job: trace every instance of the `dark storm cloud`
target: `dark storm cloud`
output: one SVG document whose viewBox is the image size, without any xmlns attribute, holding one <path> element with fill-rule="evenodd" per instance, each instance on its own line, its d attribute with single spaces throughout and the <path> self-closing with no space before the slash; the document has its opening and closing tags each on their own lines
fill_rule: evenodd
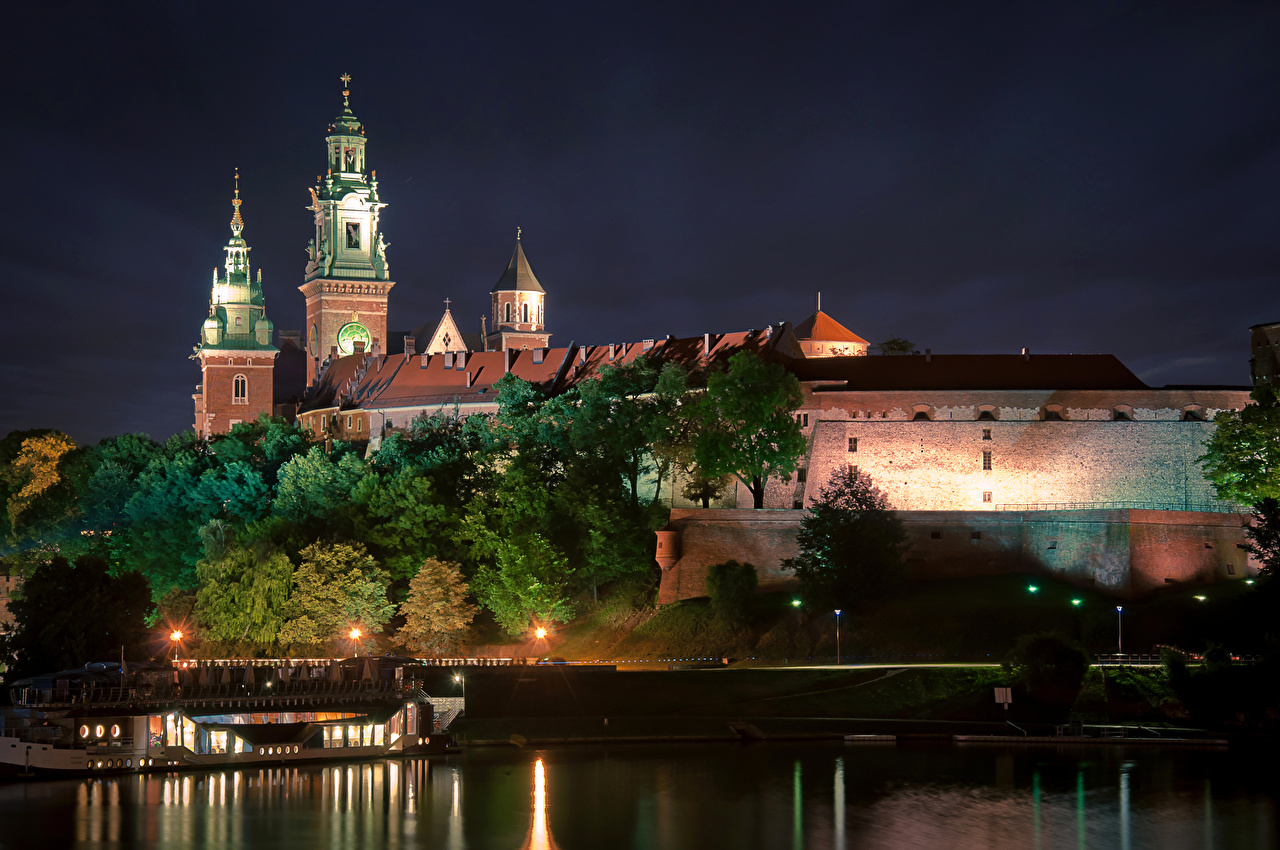
<svg viewBox="0 0 1280 850">
<path fill-rule="evenodd" d="M 438 316 L 447 295 L 464 330 L 475 330 L 520 224 L 530 259 L 546 289 L 553 341 L 605 342 L 738 329 L 808 316 L 821 289 L 825 309 L 872 341 L 899 334 L 940 352 L 1037 351 L 1114 352 L 1150 383 L 1247 383 L 1247 326 L 1279 318 L 1280 218 L 1280 12 L 1272 3 L 894 3 L 851 4 L 463 4 L 392 7 L 313 4 L 211 7 L 30 5 L 9 16 L 19 39 L 6 57 L 9 209 L 0 258 L 4 291 L 0 430 L 51 425 L 84 440 L 132 429 L 163 436 L 190 425 L 190 394 L 199 374 L 189 356 L 228 233 L 231 167 L 241 167 L 247 236 L 277 328 L 302 327 L 301 270 L 309 226 L 305 191 L 323 164 L 323 129 L 339 107 L 337 74 L 352 72 L 353 108 L 366 124 L 383 199 L 393 278 L 390 327 L 403 330 Z"/>
</svg>

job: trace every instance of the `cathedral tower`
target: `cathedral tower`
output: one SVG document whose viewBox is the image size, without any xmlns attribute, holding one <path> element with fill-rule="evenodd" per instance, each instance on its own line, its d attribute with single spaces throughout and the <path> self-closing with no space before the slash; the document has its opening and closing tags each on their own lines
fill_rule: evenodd
<svg viewBox="0 0 1280 850">
<path fill-rule="evenodd" d="M 222 276 L 216 267 L 213 272 L 209 314 L 201 329 L 200 342 L 191 358 L 201 361 L 202 383 L 193 396 L 195 407 L 195 431 L 203 438 L 226 432 L 240 422 L 253 420 L 273 410 L 273 368 L 278 349 L 273 346 L 273 324 L 266 316 L 260 269 L 256 281 L 252 279 L 248 256 L 250 249 L 242 236 L 244 225 L 239 194 L 237 173 L 231 228 L 232 236 L 224 249 L 226 255 Z"/>
<path fill-rule="evenodd" d="M 365 129 L 349 108 L 349 75 L 343 74 L 343 112 L 331 123 L 327 137 L 328 174 L 310 190 L 315 232 L 308 246 L 308 261 L 300 291 L 304 294 L 307 311 L 307 379 L 310 384 L 325 360 L 335 353 L 340 356 L 387 345 L 387 297 L 394 284 L 389 278 L 385 242 L 379 229 L 380 210 L 387 205 L 379 201 L 376 172 L 367 172 Z"/>
<path fill-rule="evenodd" d="M 486 348 L 492 350 L 544 348 L 549 346 L 549 334 L 545 331 L 544 316 L 545 292 L 534 275 L 522 248 L 520 228 L 517 228 L 517 242 L 509 265 L 491 291 L 492 319 L 493 331 L 486 335 Z"/>
</svg>

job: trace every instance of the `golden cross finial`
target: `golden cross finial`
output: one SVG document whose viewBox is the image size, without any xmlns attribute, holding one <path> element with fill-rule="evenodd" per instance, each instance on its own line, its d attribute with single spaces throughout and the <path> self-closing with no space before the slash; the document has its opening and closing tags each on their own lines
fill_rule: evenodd
<svg viewBox="0 0 1280 850">
<path fill-rule="evenodd" d="M 345 73 L 338 78 L 344 83 L 344 87 L 349 87 L 349 84 L 351 77 L 349 73 Z"/>
<path fill-rule="evenodd" d="M 343 82 L 344 88 L 342 93 L 344 98 L 344 106 L 349 106 L 348 98 L 349 96 L 349 84 L 351 77 L 349 73 L 345 73 L 338 78 Z"/>
<path fill-rule="evenodd" d="M 239 203 L 238 192 L 239 194 L 238 184 L 239 176 L 238 171 L 238 167 L 236 167 L 234 176 L 235 186 L 235 200 L 232 202 L 238 205 Z"/>
<path fill-rule="evenodd" d="M 522 230 L 518 225 L 517 230 L 517 241 L 520 241 L 522 232 Z"/>
</svg>

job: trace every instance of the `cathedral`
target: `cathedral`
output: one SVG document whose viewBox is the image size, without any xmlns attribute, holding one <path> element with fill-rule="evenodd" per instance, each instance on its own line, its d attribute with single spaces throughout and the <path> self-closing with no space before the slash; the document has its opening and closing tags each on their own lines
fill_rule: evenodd
<svg viewBox="0 0 1280 850">
<path fill-rule="evenodd" d="M 1256 576 L 1258 566 L 1244 547 L 1245 508 L 1217 502 L 1197 463 L 1218 411 L 1242 409 L 1249 401 L 1250 387 L 1149 387 L 1114 356 L 1021 353 L 976 355 L 921 354 L 871 355 L 869 343 L 821 309 L 795 325 L 787 321 L 745 331 L 587 345 L 570 342 L 551 348 L 545 289 L 531 267 L 520 232 L 490 294 L 490 310 L 477 333 L 463 333 L 448 306 L 438 320 L 390 332 L 388 301 L 392 288 L 376 171 L 367 167 L 365 127 L 350 110 L 349 76 L 343 75 L 342 110 L 325 135 L 327 174 L 309 189 L 313 227 L 300 289 L 306 304 L 306 330 L 276 333 L 266 314 L 261 272 L 252 275 L 237 185 L 223 267 L 213 273 L 209 310 L 192 358 L 199 360 L 203 378 L 195 394 L 195 430 L 206 438 L 267 413 L 293 418 L 317 439 L 341 439 L 377 447 L 383 438 L 423 415 L 466 415 L 496 411 L 495 382 L 511 373 L 554 394 L 642 356 L 706 372 L 744 349 L 785 367 L 799 379 L 805 397 L 795 419 L 809 446 L 795 477 L 767 484 L 764 512 L 753 510 L 744 486 L 729 487 L 708 512 L 680 498 L 681 482 L 666 481 L 659 496 L 672 507 L 671 525 L 657 534 L 662 602 L 705 593 L 705 568 L 731 557 L 757 564 L 762 588 L 794 581 L 781 564 L 794 550 L 799 517 L 838 468 L 868 473 L 903 519 L 909 535 L 908 568 L 918 576 L 1045 570 L 1126 596 L 1170 585 Z M 1280 323 L 1252 328 L 1254 383 L 1269 383 L 1280 364 Z"/>
</svg>

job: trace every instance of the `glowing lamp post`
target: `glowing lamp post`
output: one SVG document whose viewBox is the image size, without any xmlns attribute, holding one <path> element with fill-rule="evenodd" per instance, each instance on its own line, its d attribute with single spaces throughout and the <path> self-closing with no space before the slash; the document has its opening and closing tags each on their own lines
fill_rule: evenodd
<svg viewBox="0 0 1280 850">
<path fill-rule="evenodd" d="M 545 639 L 547 635 L 547 631 L 545 627 L 537 627 L 535 631 L 535 637 L 538 639 Z"/>
<path fill-rule="evenodd" d="M 169 637 L 173 644 L 174 660 L 175 664 L 178 660 L 178 646 L 183 637 L 183 633 L 179 630 L 174 630 Z"/>
<path fill-rule="evenodd" d="M 1123 654 L 1122 631 L 1122 620 L 1123 606 L 1116 606 L 1118 621 L 1118 654 Z"/>
<path fill-rule="evenodd" d="M 358 628 L 354 628 L 350 631 L 349 636 L 353 644 L 354 654 L 358 656 L 359 652 L 359 642 L 363 632 Z"/>
<path fill-rule="evenodd" d="M 835 609 L 836 626 L 837 656 L 837 665 L 841 665 L 840 638 L 840 621 L 841 609 Z"/>
</svg>

